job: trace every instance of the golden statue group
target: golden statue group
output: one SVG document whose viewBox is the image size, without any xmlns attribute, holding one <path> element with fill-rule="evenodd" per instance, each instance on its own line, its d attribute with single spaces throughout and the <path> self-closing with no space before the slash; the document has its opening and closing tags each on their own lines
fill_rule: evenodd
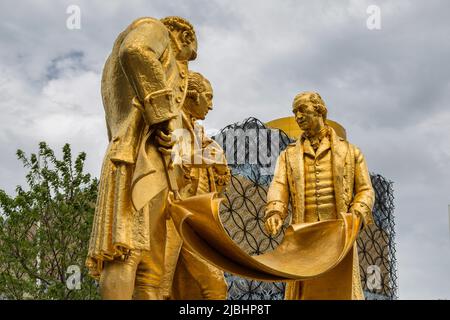
<svg viewBox="0 0 450 320">
<path fill-rule="evenodd" d="M 293 104 L 293 113 L 302 133 L 296 142 L 288 146 L 279 156 L 267 197 L 265 227 L 270 234 L 277 235 L 288 215 L 288 207 L 292 207 L 292 219 L 282 243 L 273 251 L 259 256 L 248 256 L 228 237 L 218 217 L 219 196 L 230 180 L 230 173 L 222 148 L 208 137 L 197 120 L 203 120 L 212 106 L 213 92 L 210 82 L 200 74 L 189 70 L 188 63 L 197 57 L 197 38 L 192 25 L 181 17 L 168 17 L 163 19 L 139 18 L 118 35 L 103 71 L 102 92 L 109 142 L 102 168 L 98 197 L 86 264 L 92 277 L 98 279 L 102 299 L 226 299 L 227 287 L 222 270 L 246 277 L 266 281 L 287 281 L 285 299 L 363 299 L 355 240 L 361 228 L 371 223 L 374 195 L 364 157 L 359 149 L 340 137 L 326 123 L 327 109 L 319 93 L 306 92 L 296 95 Z"/>
</svg>

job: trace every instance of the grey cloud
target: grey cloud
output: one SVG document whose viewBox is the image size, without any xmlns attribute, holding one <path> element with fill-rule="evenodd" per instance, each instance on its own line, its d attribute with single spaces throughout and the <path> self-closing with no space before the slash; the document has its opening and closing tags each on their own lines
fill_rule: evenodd
<svg viewBox="0 0 450 320">
<path fill-rule="evenodd" d="M 75 72 L 86 71 L 87 67 L 85 66 L 83 61 L 84 55 L 83 51 L 70 51 L 70 52 L 61 56 L 56 57 L 51 60 L 47 68 L 46 73 L 46 80 L 49 81 L 61 77 L 64 72 Z"/>
</svg>

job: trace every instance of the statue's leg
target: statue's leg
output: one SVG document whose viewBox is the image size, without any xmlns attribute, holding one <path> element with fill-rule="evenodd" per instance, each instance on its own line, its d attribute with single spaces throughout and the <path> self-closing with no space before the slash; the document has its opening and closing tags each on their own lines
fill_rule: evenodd
<svg viewBox="0 0 450 320">
<path fill-rule="evenodd" d="M 303 281 L 297 281 L 291 280 L 293 281 L 287 281 L 286 284 L 285 292 L 284 296 L 284 300 L 301 300 L 302 298 L 302 291 L 304 283 Z"/>
<path fill-rule="evenodd" d="M 155 196 L 144 210 L 148 210 L 150 227 L 150 250 L 142 252 L 142 258 L 137 268 L 136 273 L 135 290 L 132 298 L 142 300 L 159 300 L 163 299 L 161 287 L 161 282 L 163 277 L 165 257 L 166 233 L 166 212 L 168 191 L 166 189 Z"/>
<path fill-rule="evenodd" d="M 105 300 L 130 300 L 132 297 L 134 288 L 136 271 L 138 263 L 140 259 L 140 251 L 131 251 L 130 257 L 123 261 L 118 259 L 111 261 L 105 261 L 105 264 L 101 274 L 99 284 L 101 297 Z"/>
<path fill-rule="evenodd" d="M 180 258 L 186 269 L 191 276 L 195 280 L 201 291 L 202 299 L 213 300 L 225 300 L 227 297 L 227 286 L 223 272 L 206 261 L 194 253 L 188 250 L 183 246 L 180 253 Z M 192 299 L 198 297 L 186 297 L 186 299 Z"/>
</svg>

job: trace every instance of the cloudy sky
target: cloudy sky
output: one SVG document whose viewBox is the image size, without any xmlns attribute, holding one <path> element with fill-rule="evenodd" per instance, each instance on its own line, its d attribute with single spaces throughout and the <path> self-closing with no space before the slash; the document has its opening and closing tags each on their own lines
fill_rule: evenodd
<svg viewBox="0 0 450 320">
<path fill-rule="evenodd" d="M 87 169 L 97 177 L 107 142 L 100 92 L 101 71 L 116 36 L 134 19 L 141 16 L 163 17 L 175 14 L 187 18 L 196 27 L 199 43 L 199 56 L 190 68 L 202 72 L 210 79 L 215 91 L 215 108 L 204 123 L 211 130 L 253 116 L 265 121 L 289 115 L 292 98 L 300 91 L 313 90 L 320 92 L 328 106 L 330 118 L 342 124 L 347 130 L 349 140 L 360 147 L 366 155 L 370 171 L 381 174 L 394 182 L 395 194 L 399 295 L 401 299 L 450 299 L 450 243 L 448 206 L 450 202 L 450 23 L 448 17 L 450 2 L 444 0 L 344 1 L 257 0 L 253 1 L 198 0 L 96 1 L 15 1 L 3 0 L 0 4 L 0 141 L 0 187 L 12 194 L 16 185 L 24 183 L 24 171 L 14 155 L 18 147 L 29 153 L 36 151 L 38 142 L 45 141 L 58 150 L 68 141 L 76 152 L 87 151 Z M 77 5 L 81 10 L 81 29 L 69 30 L 66 25 L 68 5 Z M 381 16 L 381 30 L 369 30 L 367 8 L 371 5 L 379 6 Z"/>
</svg>

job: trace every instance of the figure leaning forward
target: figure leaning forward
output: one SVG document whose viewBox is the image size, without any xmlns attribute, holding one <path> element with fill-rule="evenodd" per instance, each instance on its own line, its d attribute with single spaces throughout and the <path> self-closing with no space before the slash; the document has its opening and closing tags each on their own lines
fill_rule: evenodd
<svg viewBox="0 0 450 320">
<path fill-rule="evenodd" d="M 172 147 L 172 131 L 183 126 L 181 110 L 187 91 L 188 61 L 196 59 L 197 41 L 193 26 L 187 21 L 178 17 L 168 17 L 160 20 L 152 18 L 140 18 L 127 27 L 117 38 L 110 55 L 105 64 L 102 81 L 102 94 L 108 132 L 109 144 L 103 163 L 96 208 L 86 264 L 92 276 L 99 279 L 101 298 L 106 299 L 162 299 L 161 282 L 164 271 L 166 232 L 166 210 L 169 188 L 164 157 L 170 154 Z M 183 169 L 176 166 L 175 173 Z M 181 173 L 174 176 L 182 177 Z"/>
</svg>

